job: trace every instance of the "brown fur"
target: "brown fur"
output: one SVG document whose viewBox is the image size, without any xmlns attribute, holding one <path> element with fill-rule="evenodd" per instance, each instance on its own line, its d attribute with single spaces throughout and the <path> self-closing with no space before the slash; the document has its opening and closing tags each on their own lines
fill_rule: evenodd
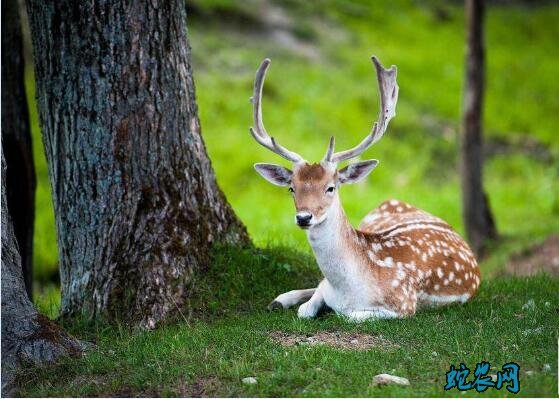
<svg viewBox="0 0 559 399">
<path fill-rule="evenodd" d="M 366 217 L 356 232 L 358 238 L 354 250 L 360 254 L 365 275 L 381 285 L 385 303 L 402 315 L 413 315 L 422 294 L 437 296 L 444 296 L 468 294 L 473 297 L 479 286 L 479 268 L 473 253 L 465 241 L 446 223 L 440 219 L 400 201 L 391 200 L 383 203 L 367 216 L 376 216 L 373 222 L 368 222 Z M 436 226 L 437 230 L 426 228 L 397 232 L 400 228 L 411 227 L 419 223 Z M 398 278 L 398 263 L 404 266 L 405 276 L 395 288 L 391 283 Z M 393 267 L 378 267 L 378 261 L 382 261 L 392 257 Z M 375 253 L 377 262 L 370 261 L 369 252 L 374 244 L 379 248 Z"/>
<path fill-rule="evenodd" d="M 339 217 L 344 221 L 341 226 L 342 238 L 347 245 L 347 251 L 353 254 L 358 263 L 363 269 L 363 278 L 370 280 L 370 287 L 379 287 L 370 302 L 378 302 L 402 316 L 409 316 L 415 313 L 418 304 L 427 303 L 434 298 L 441 302 L 444 297 L 453 296 L 474 295 L 479 287 L 479 270 L 474 254 L 464 240 L 443 220 L 403 202 L 392 200 L 384 202 L 368 214 L 357 229 L 352 228 L 340 207 Z M 293 173 L 291 185 L 294 191 L 293 195 L 297 212 L 306 211 L 311 212 L 316 219 L 320 219 L 331 206 L 335 195 L 325 192 L 330 185 L 337 185 L 337 170 L 329 164 L 311 164 L 305 163 L 297 165 Z M 378 291 L 382 293 L 382 298 L 378 298 Z"/>
<path fill-rule="evenodd" d="M 335 184 L 337 172 L 335 169 L 328 169 L 320 164 L 310 164 L 306 163 L 296 167 L 293 172 L 292 181 L 292 185 L 295 204 L 297 212 L 308 211 L 312 213 L 316 218 L 320 218 L 324 212 L 331 204 L 332 198 L 326 195 L 326 190 L 329 184 Z"/>
</svg>

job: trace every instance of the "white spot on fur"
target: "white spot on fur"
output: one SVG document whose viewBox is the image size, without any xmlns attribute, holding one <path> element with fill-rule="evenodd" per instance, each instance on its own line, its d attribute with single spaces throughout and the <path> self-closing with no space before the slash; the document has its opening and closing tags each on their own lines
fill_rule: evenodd
<svg viewBox="0 0 559 399">
<path fill-rule="evenodd" d="M 406 275 L 406 272 L 402 269 L 398 269 L 397 272 L 397 278 L 400 280 L 404 279 Z"/>
<path fill-rule="evenodd" d="M 384 259 L 385 267 L 392 267 L 393 265 L 393 258 L 391 257 L 387 257 Z"/>
<path fill-rule="evenodd" d="M 393 280 L 391 285 L 395 288 L 399 286 L 400 283 L 399 280 L 395 279 Z"/>
<path fill-rule="evenodd" d="M 374 213 L 365 217 L 363 221 L 364 223 L 369 224 L 373 223 L 380 215 L 376 213 Z"/>
<path fill-rule="evenodd" d="M 436 269 L 437 275 L 440 279 L 441 278 L 445 275 L 444 274 L 441 268 L 439 267 Z"/>
</svg>

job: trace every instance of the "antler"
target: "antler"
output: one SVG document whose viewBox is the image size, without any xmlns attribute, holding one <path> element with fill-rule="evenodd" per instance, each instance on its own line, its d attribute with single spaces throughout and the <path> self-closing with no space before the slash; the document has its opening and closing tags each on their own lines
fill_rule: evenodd
<svg viewBox="0 0 559 399">
<path fill-rule="evenodd" d="M 285 148 L 276 142 L 274 138 L 269 136 L 263 124 L 262 117 L 262 106 L 261 108 L 263 85 L 265 76 L 267 69 L 271 63 L 270 59 L 266 58 L 263 61 L 257 71 L 254 84 L 253 98 L 251 96 L 251 101 L 253 104 L 253 119 L 254 127 L 250 127 L 250 132 L 256 141 L 263 146 L 286 159 L 296 163 L 304 160 L 301 156 Z"/>
<path fill-rule="evenodd" d="M 397 69 L 394 65 L 389 69 L 385 69 L 380 63 L 377 58 L 373 55 L 372 60 L 376 69 L 380 95 L 380 111 L 378 121 L 374 123 L 371 131 L 360 144 L 353 148 L 342 152 L 334 153 L 334 142 L 333 137 L 330 141 L 328 149 L 324 159 L 325 161 L 335 163 L 343 161 L 358 156 L 382 137 L 387 127 L 389 122 L 395 115 L 395 110 L 398 97 L 399 88 L 396 81 Z"/>
</svg>

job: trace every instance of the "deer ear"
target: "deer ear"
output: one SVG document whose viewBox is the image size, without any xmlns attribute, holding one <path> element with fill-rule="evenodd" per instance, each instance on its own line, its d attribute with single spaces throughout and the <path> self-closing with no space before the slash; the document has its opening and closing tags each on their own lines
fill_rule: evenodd
<svg viewBox="0 0 559 399">
<path fill-rule="evenodd" d="M 367 160 L 365 161 L 357 162 L 349 165 L 338 171 L 338 181 L 342 184 L 348 183 L 349 184 L 357 182 L 365 177 L 378 165 L 379 161 L 377 160 Z"/>
<path fill-rule="evenodd" d="M 289 186 L 291 182 L 292 175 L 292 171 L 279 165 L 263 163 L 257 163 L 253 165 L 255 169 L 260 175 L 273 184 L 280 186 Z"/>
</svg>

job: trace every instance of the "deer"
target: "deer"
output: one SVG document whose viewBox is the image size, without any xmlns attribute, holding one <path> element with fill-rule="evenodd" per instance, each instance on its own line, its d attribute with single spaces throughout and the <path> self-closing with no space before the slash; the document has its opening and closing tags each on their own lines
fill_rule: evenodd
<svg viewBox="0 0 559 399">
<path fill-rule="evenodd" d="M 253 105 L 253 125 L 250 129 L 251 135 L 259 144 L 292 163 L 292 170 L 276 164 L 256 163 L 253 168 L 265 179 L 274 185 L 287 187 L 293 198 L 296 211 L 294 223 L 305 232 L 323 278 L 316 288 L 293 290 L 279 295 L 267 306 L 270 310 L 285 309 L 298 305 L 298 318 L 313 318 L 327 308 L 351 321 L 360 322 L 364 320 L 402 318 L 413 316 L 418 308 L 428 305 L 441 305 L 466 302 L 476 294 L 480 283 L 480 271 L 474 254 L 464 239 L 445 221 L 407 203 L 393 199 L 386 200 L 366 215 L 357 228 L 352 227 L 343 209 L 338 192 L 342 185 L 355 183 L 365 178 L 380 163 L 376 159 L 357 161 L 338 170 L 338 163 L 357 157 L 383 137 L 390 120 L 394 117 L 399 90 L 396 80 L 397 69 L 394 65 L 386 70 L 374 55 L 372 61 L 376 71 L 380 98 L 380 113 L 369 134 L 355 148 L 335 153 L 335 138 L 331 137 L 325 154 L 320 162 L 311 164 L 300 155 L 280 145 L 265 129 L 262 116 L 262 93 L 266 72 L 271 62 L 269 58 L 264 59 L 257 71 L 251 101 Z"/>
</svg>

